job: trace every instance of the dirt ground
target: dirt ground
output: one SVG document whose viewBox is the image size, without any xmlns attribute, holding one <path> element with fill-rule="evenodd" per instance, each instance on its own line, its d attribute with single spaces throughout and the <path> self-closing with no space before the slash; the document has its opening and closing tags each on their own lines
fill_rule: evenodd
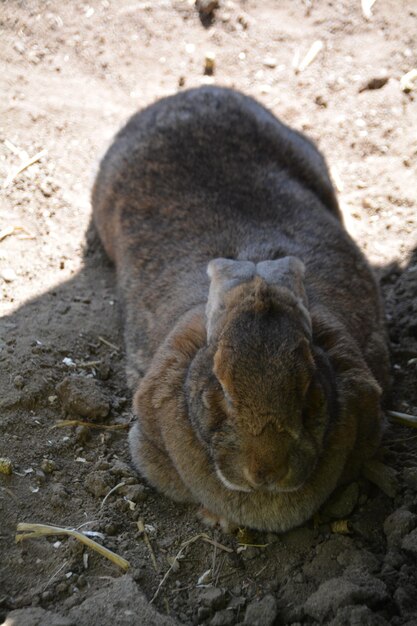
<svg viewBox="0 0 417 626">
<path fill-rule="evenodd" d="M 124 352 L 113 271 L 92 233 L 86 238 L 90 215 L 89 194 L 96 164 L 111 136 L 133 111 L 168 93 L 209 82 L 235 87 L 257 98 L 285 121 L 310 135 L 324 152 L 331 167 L 348 228 L 367 255 L 379 277 L 385 301 L 392 356 L 393 385 L 388 409 L 417 415 L 417 267 L 416 230 L 417 118 L 416 91 L 403 91 L 400 79 L 417 64 L 417 11 L 414 3 L 406 0 L 377 0 L 366 20 L 359 0 L 221 0 L 211 16 L 199 15 L 192 0 L 62 2 L 58 0 L 0 2 L 1 42 L 0 195 L 0 386 L 0 456 L 12 461 L 12 474 L 0 474 L 0 619 L 9 626 L 154 624 L 267 625 L 278 624 L 417 625 L 417 431 L 392 422 L 384 439 L 385 463 L 397 470 L 397 492 L 388 496 L 363 479 L 338 493 L 314 521 L 283 535 L 254 533 L 238 538 L 202 528 L 192 507 L 174 504 L 147 487 L 130 467 L 126 429 L 133 418 L 124 369 Z M 128 573 L 71 538 L 57 536 L 15 543 L 16 525 L 21 522 L 44 523 L 93 531 L 95 539 L 130 562 Z M 62 418 L 126 427 L 118 430 L 80 426 L 55 427 Z M 317 39 L 324 45 L 307 68 L 295 71 Z M 214 76 L 205 75 L 205 56 L 215 53 Z M 349 520 L 349 534 L 338 532 L 332 521 Z M 36 155 L 37 160 L 18 174 L 17 168 Z"/>
</svg>

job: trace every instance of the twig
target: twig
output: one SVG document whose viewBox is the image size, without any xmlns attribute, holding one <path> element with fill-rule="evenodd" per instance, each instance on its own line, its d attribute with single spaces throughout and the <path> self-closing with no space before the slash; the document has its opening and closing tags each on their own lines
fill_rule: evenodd
<svg viewBox="0 0 417 626">
<path fill-rule="evenodd" d="M 417 416 L 407 414 L 402 412 L 394 411 L 386 411 L 387 415 L 397 422 L 409 427 L 417 428 Z"/>
<path fill-rule="evenodd" d="M 319 53 L 323 48 L 323 43 L 320 39 L 313 42 L 313 43 L 304 58 L 296 65 L 295 69 L 296 73 L 304 71 L 315 59 Z"/>
<path fill-rule="evenodd" d="M 77 368 L 91 368 L 96 367 L 102 364 L 102 360 L 96 360 L 94 361 L 90 361 L 78 363 L 76 365 Z"/>
<path fill-rule="evenodd" d="M 201 539 L 207 543 L 208 543 L 224 551 L 229 553 L 233 553 L 233 549 L 230 548 L 214 540 L 213 540 L 207 536 L 201 536 Z"/>
<path fill-rule="evenodd" d="M 182 543 L 182 544 L 180 549 L 174 558 L 169 568 L 163 577 L 158 586 L 153 596 L 150 601 L 150 605 L 155 601 L 169 575 L 178 562 L 182 556 L 186 548 L 200 539 L 205 539 L 209 537 L 205 533 L 201 533 Z"/>
<path fill-rule="evenodd" d="M 51 583 L 58 575 L 62 570 L 63 569 L 68 565 L 68 561 L 64 561 L 64 563 L 60 566 L 46 583 L 43 588 L 42 591 L 45 591 L 47 588 Z"/>
<path fill-rule="evenodd" d="M 85 426 L 89 428 L 96 429 L 116 430 L 120 430 L 129 428 L 129 424 L 105 424 L 88 422 L 80 420 L 58 420 L 55 424 L 51 426 L 51 429 L 58 428 L 78 426 Z"/>
<path fill-rule="evenodd" d="M 19 498 L 14 494 L 12 490 L 6 487 L 1 486 L 0 489 L 5 492 L 11 497 L 18 503 L 19 503 Z"/>
<path fill-rule="evenodd" d="M 110 342 L 104 338 L 100 336 L 98 336 L 98 340 L 106 345 L 111 348 L 117 351 L 120 351 L 120 348 Z"/>
<path fill-rule="evenodd" d="M 109 497 L 112 494 L 117 490 L 122 487 L 125 486 L 126 483 L 123 481 L 119 483 L 108 492 L 104 498 L 100 506 L 100 510 L 101 510 Z"/>
<path fill-rule="evenodd" d="M 370 20 L 372 17 L 372 8 L 376 0 L 361 0 L 361 5 L 363 16 L 364 14 L 365 19 Z"/>
<path fill-rule="evenodd" d="M 33 235 L 28 231 L 24 228 L 20 226 L 9 226 L 0 231 L 0 242 L 9 236 L 13 235 L 18 232 L 21 231 L 27 234 L 28 237 L 33 238 Z"/>
<path fill-rule="evenodd" d="M 8 176 L 3 184 L 3 187 L 6 188 L 9 186 L 20 173 L 38 161 L 42 158 L 47 154 L 47 150 L 42 150 L 29 159 L 23 163 L 13 172 Z"/>
<path fill-rule="evenodd" d="M 15 535 L 15 541 L 19 542 L 26 539 L 37 538 L 42 536 L 63 535 L 72 536 L 82 543 L 86 545 L 111 561 L 126 571 L 130 566 L 128 561 L 81 533 L 73 529 L 68 529 L 60 527 L 43 524 L 19 523 L 16 530 L 20 533 Z"/>
<path fill-rule="evenodd" d="M 154 552 L 147 533 L 145 527 L 144 523 L 142 519 L 137 520 L 137 526 L 139 531 L 143 537 L 145 543 L 147 547 L 150 554 L 151 560 L 155 571 L 158 572 L 158 568 Z"/>
</svg>

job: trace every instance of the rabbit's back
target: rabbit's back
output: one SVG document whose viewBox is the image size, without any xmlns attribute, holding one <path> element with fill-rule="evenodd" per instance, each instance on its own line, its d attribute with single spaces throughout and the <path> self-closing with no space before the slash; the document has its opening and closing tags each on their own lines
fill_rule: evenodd
<svg viewBox="0 0 417 626">
<path fill-rule="evenodd" d="M 324 159 L 316 148 L 307 138 L 283 124 L 253 99 L 229 89 L 206 87 L 186 91 L 160 101 L 133 116 L 117 135 L 102 162 L 93 191 L 93 205 L 95 221 L 107 252 L 116 263 L 125 313 L 128 352 L 144 354 L 144 365 L 177 319 L 189 309 L 206 301 L 208 292 L 207 264 L 212 258 L 221 257 L 257 262 L 292 255 L 301 259 L 306 266 L 306 289 L 312 305 L 328 306 L 345 324 L 363 347 L 373 331 L 371 320 L 380 319 L 377 289 L 367 263 L 342 226 L 337 202 Z"/>
<path fill-rule="evenodd" d="M 254 100 L 234 91 L 220 88 L 202 88 L 188 91 L 162 100 L 133 116 L 120 132 L 103 160 L 93 193 L 96 220 L 109 253 L 114 257 L 114 229 L 106 235 L 109 223 L 120 217 L 132 227 L 143 229 L 142 245 L 151 235 L 153 244 L 159 240 L 165 244 L 167 232 L 182 239 L 199 236 L 205 241 L 212 237 L 215 248 L 219 246 L 219 235 L 233 224 L 229 237 L 238 230 L 236 241 L 239 248 L 242 242 L 242 233 L 256 220 L 258 225 L 290 220 L 292 211 L 297 222 L 297 204 L 306 203 L 312 211 L 320 202 L 338 217 L 337 204 L 323 158 L 314 146 L 303 136 L 285 126 Z M 227 241 L 231 253 L 233 244 Z"/>
</svg>

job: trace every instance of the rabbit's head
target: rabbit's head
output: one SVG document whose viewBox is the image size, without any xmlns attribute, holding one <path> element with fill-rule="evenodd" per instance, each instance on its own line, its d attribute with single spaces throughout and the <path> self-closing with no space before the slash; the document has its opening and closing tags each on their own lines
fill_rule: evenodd
<svg viewBox="0 0 417 626">
<path fill-rule="evenodd" d="M 274 492 L 298 490 L 311 474 L 324 447 L 329 418 L 329 372 L 322 372 L 326 368 L 325 357 L 313 349 L 311 324 L 304 284 L 304 265 L 294 257 L 256 263 L 217 258 L 209 263 L 208 272 L 211 282 L 206 312 L 207 322 L 207 345 L 198 352 L 189 370 L 187 385 L 190 418 L 201 440 L 207 448 L 218 478 L 228 489 L 240 491 L 266 490 Z"/>
</svg>

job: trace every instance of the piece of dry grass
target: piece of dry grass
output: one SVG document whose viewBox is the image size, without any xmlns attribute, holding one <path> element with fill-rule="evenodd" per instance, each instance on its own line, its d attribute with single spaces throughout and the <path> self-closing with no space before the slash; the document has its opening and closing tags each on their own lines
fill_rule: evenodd
<svg viewBox="0 0 417 626">
<path fill-rule="evenodd" d="M 402 412 L 394 411 L 387 411 L 387 415 L 395 421 L 403 425 L 413 428 L 417 428 L 417 416 L 407 414 Z"/>
<path fill-rule="evenodd" d="M 131 566 L 127 560 L 94 541 L 81 532 L 76 530 L 43 524 L 19 523 L 17 526 L 17 533 L 15 537 L 16 543 L 28 539 L 55 535 L 60 536 L 64 535 L 73 537 L 98 553 L 111 561 L 125 571 Z"/>
<path fill-rule="evenodd" d="M 402 76 L 400 80 L 400 84 L 402 91 L 407 92 L 411 91 L 416 88 L 417 78 L 417 68 L 414 68 Z"/>
<path fill-rule="evenodd" d="M 118 352 L 120 351 L 120 348 L 114 344 L 113 344 L 101 336 L 98 336 L 98 340 L 102 343 L 106 345 L 114 350 Z"/>
<path fill-rule="evenodd" d="M 43 158 L 47 154 L 47 150 L 42 150 L 36 154 L 32 157 L 25 161 L 18 167 L 14 171 L 9 174 L 3 184 L 3 187 L 6 188 L 11 184 L 20 173 L 29 167 Z"/>
<path fill-rule="evenodd" d="M 146 546 L 149 552 L 153 567 L 156 573 L 158 569 L 156 558 L 145 527 L 144 521 L 141 519 L 137 520 L 137 525 L 139 532 L 143 538 Z"/>
<path fill-rule="evenodd" d="M 100 506 L 100 509 L 102 509 L 110 495 L 111 495 L 126 484 L 124 481 L 122 481 L 115 486 L 107 493 L 102 502 Z"/>
<path fill-rule="evenodd" d="M 93 423 L 81 420 L 60 420 L 54 424 L 50 429 L 58 428 L 78 426 L 85 426 L 89 428 L 95 429 L 116 430 L 128 429 L 130 424 L 111 424 Z"/>
<path fill-rule="evenodd" d="M 172 571 L 177 571 L 180 560 L 184 557 L 184 553 L 187 547 L 199 540 L 209 543 L 216 546 L 216 548 L 229 552 L 233 552 L 233 550 L 213 540 L 205 533 L 200 533 L 183 542 L 179 550 L 175 556 L 170 560 L 170 566 L 160 582 L 153 596 L 150 601 L 150 604 L 154 602 L 158 596 L 162 588 Z"/>
<path fill-rule="evenodd" d="M 319 40 L 315 40 L 312 44 L 308 51 L 304 57 L 300 62 L 295 62 L 295 72 L 299 73 L 303 71 L 313 62 L 324 46 L 323 41 Z"/>
<path fill-rule="evenodd" d="M 361 0 L 361 5 L 363 16 L 364 16 L 366 20 L 370 20 L 372 17 L 372 8 L 375 3 L 376 0 Z"/>
<path fill-rule="evenodd" d="M 21 232 L 26 233 L 25 239 L 29 238 L 33 240 L 34 237 L 27 229 L 21 226 L 15 226 L 9 226 L 1 230 L 0 231 L 0 241 L 4 240 L 5 239 L 10 236 L 17 234 Z M 19 239 L 21 238 L 20 236 Z"/>
<path fill-rule="evenodd" d="M 330 527 L 332 533 L 346 535 L 352 534 L 352 531 L 348 520 L 344 519 L 342 520 L 337 520 L 331 523 Z"/>
<path fill-rule="evenodd" d="M 0 460 L 0 474 L 9 475 L 11 475 L 13 471 L 13 466 L 12 462 L 9 458 L 5 457 L 1 457 Z"/>
</svg>

